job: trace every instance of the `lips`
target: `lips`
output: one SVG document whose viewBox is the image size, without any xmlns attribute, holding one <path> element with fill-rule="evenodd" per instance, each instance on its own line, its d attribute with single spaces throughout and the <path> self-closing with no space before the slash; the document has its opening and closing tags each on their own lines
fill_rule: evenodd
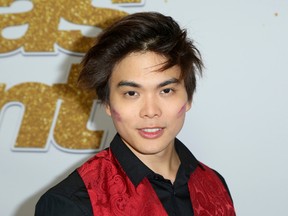
<svg viewBox="0 0 288 216">
<path fill-rule="evenodd" d="M 163 134 L 164 130 L 163 129 L 165 128 L 156 127 L 154 128 L 142 128 L 138 130 L 140 135 L 144 138 L 149 139 L 154 139 L 159 137 Z"/>
<path fill-rule="evenodd" d="M 160 128 L 146 128 L 142 129 L 144 132 L 151 133 L 156 132 L 162 129 Z"/>
</svg>

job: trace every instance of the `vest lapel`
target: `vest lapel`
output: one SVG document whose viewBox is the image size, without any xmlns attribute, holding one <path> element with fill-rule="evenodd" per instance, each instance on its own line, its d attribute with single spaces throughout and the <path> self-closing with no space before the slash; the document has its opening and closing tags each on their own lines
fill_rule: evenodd
<svg viewBox="0 0 288 216">
<path fill-rule="evenodd" d="M 153 215 L 162 216 L 167 216 L 166 212 L 157 196 L 157 195 L 147 178 L 145 178 L 136 188 L 124 172 L 109 150 L 107 150 L 98 154 L 93 158 L 81 166 L 78 171 L 86 186 L 92 205 L 94 215 L 114 215 L 121 216 L 149 216 Z"/>
</svg>

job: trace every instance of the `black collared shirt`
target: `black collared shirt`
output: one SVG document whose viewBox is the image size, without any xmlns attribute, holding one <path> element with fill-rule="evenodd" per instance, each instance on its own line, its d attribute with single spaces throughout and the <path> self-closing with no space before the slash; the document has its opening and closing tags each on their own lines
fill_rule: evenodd
<svg viewBox="0 0 288 216">
<path fill-rule="evenodd" d="M 171 181 L 163 178 L 162 176 L 154 172 L 150 169 L 139 159 L 135 156 L 132 152 L 122 141 L 119 135 L 116 135 L 110 147 L 115 157 L 121 165 L 123 169 L 136 188 L 145 177 L 147 177 L 154 189 L 165 209 L 168 214 L 172 216 L 176 215 L 182 216 L 193 215 L 193 209 L 191 204 L 189 191 L 188 188 L 188 182 L 190 174 L 195 170 L 198 165 L 198 161 L 196 159 L 186 147 L 177 139 L 175 139 L 175 148 L 178 154 L 181 164 L 178 170 L 174 184 L 171 184 Z"/>
<path fill-rule="evenodd" d="M 177 173 L 173 186 L 170 181 L 165 179 L 159 174 L 155 173 L 133 154 L 131 150 L 125 145 L 118 134 L 114 138 L 110 145 L 111 150 L 116 158 L 131 181 L 136 187 L 146 176 L 153 187 L 168 215 L 186 216 L 190 215 L 194 215 L 187 184 L 190 176 L 197 166 L 201 166 L 189 150 L 177 139 L 175 139 L 175 148 L 178 154 L 181 164 Z M 61 182 L 49 190 L 41 197 L 36 206 L 35 216 L 92 216 L 93 213 L 88 193 L 83 181 L 77 171 L 75 171 Z M 224 184 L 226 183 L 223 178 L 217 173 Z"/>
</svg>

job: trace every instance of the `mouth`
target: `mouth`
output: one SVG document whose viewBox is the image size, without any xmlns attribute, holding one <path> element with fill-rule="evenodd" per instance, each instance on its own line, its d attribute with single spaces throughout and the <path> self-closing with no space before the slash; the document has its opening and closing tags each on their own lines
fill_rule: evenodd
<svg viewBox="0 0 288 216">
<path fill-rule="evenodd" d="M 160 127 L 157 127 L 153 128 L 142 128 L 138 130 L 140 135 L 144 138 L 149 139 L 154 139 L 159 137 L 163 134 L 164 130 L 165 129 Z"/>
<path fill-rule="evenodd" d="M 145 128 L 140 130 L 144 130 L 142 131 L 150 133 L 156 132 L 162 130 L 162 128 Z"/>
</svg>

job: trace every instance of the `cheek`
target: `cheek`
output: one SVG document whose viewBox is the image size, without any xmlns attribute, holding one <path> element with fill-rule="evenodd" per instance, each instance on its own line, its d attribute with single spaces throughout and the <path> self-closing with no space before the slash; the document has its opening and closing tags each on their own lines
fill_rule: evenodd
<svg viewBox="0 0 288 216">
<path fill-rule="evenodd" d="M 185 103 L 180 109 L 177 114 L 177 117 L 180 118 L 181 117 L 186 113 L 186 109 L 187 103 Z"/>
<path fill-rule="evenodd" d="M 113 119 L 119 122 L 121 122 L 121 116 L 113 107 L 111 110 L 111 115 Z"/>
</svg>

